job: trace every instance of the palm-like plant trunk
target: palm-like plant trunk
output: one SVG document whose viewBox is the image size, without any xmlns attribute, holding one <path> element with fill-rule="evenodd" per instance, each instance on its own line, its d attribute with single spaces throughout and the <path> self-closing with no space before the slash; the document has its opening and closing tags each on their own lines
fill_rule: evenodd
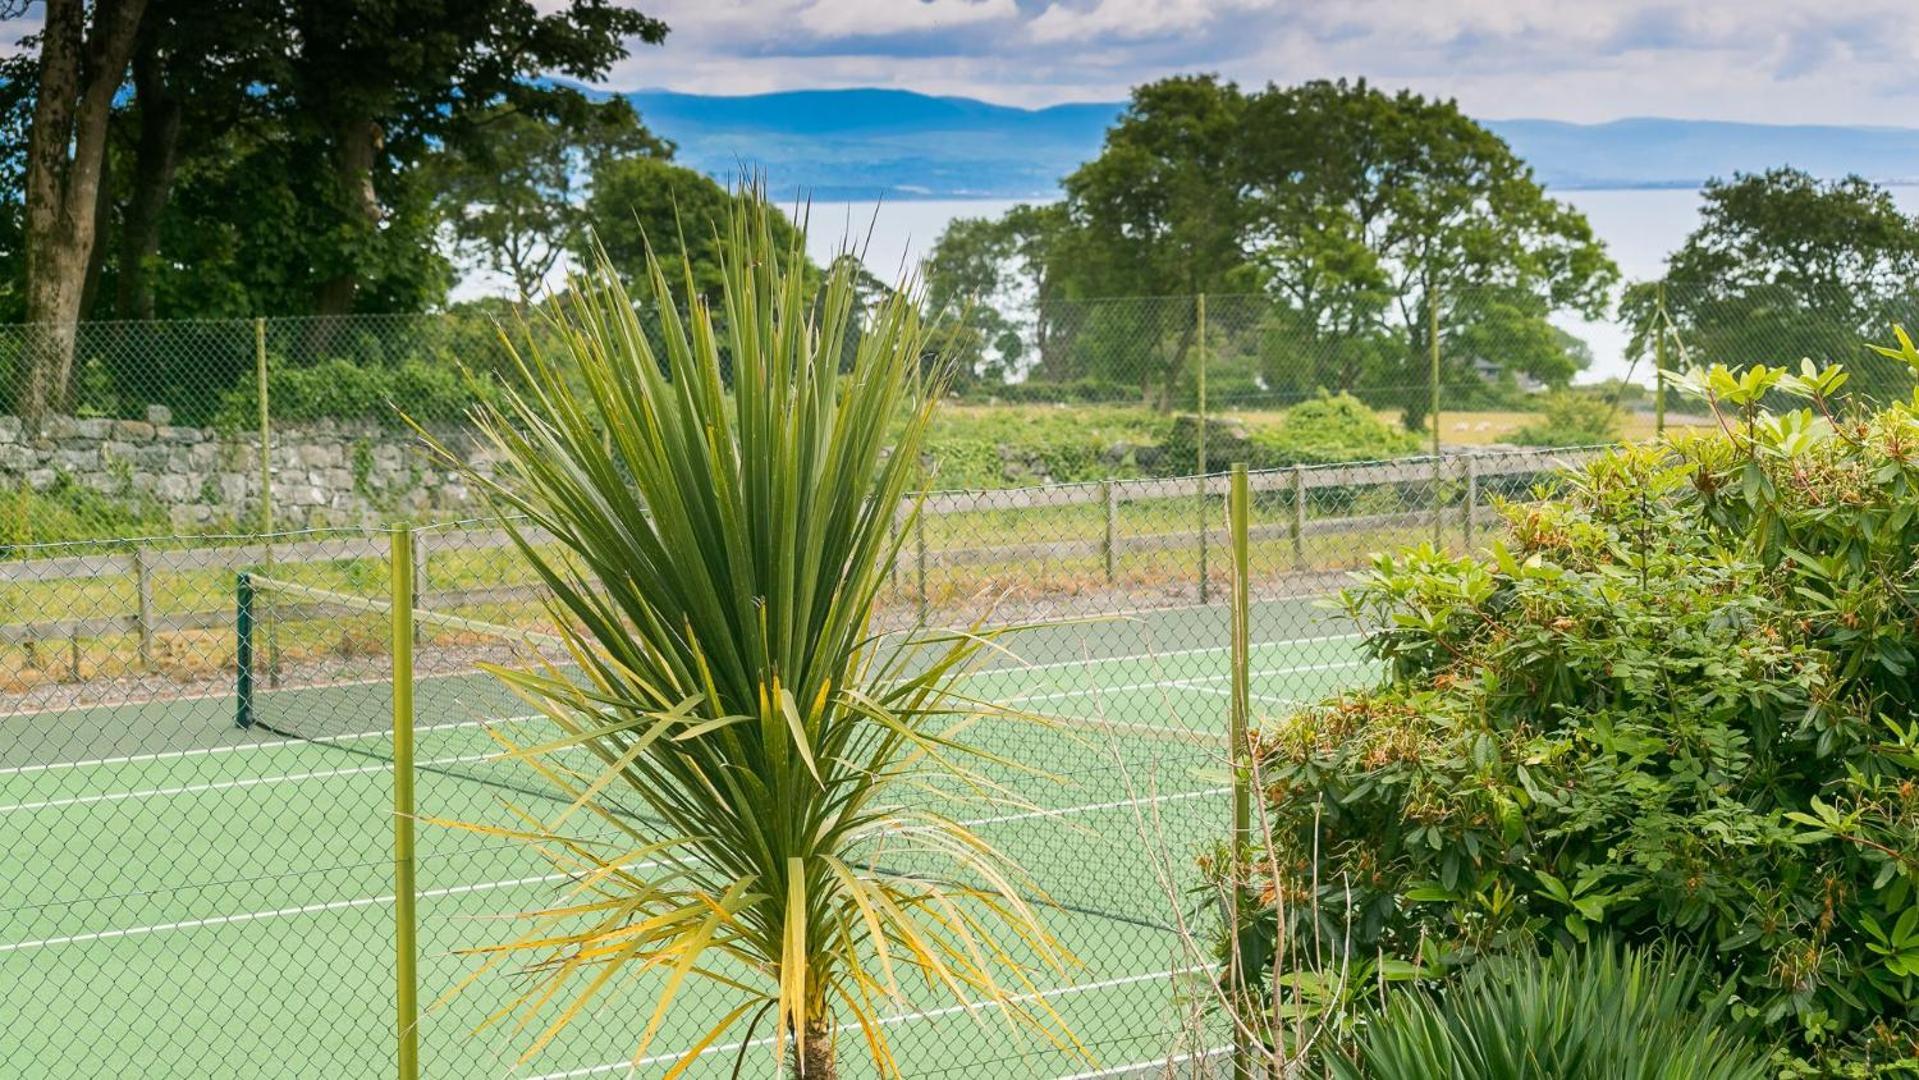
<svg viewBox="0 0 1919 1080">
<path fill-rule="evenodd" d="M 807 1020 L 803 1042 L 796 1044 L 794 1054 L 794 1071 L 798 1080 L 833 1080 L 837 1075 L 832 1024 L 827 1018 L 817 1016 Z"/>
</svg>

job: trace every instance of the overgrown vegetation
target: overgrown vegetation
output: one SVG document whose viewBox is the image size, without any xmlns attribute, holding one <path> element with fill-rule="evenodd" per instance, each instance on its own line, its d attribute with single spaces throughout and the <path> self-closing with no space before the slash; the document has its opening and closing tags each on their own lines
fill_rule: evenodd
<svg viewBox="0 0 1919 1080">
<path fill-rule="evenodd" d="M 0 493 L 0 557 L 23 554 L 17 549 L 30 545 L 74 541 L 99 540 L 168 535 L 175 531 L 166 512 L 151 500 L 128 493 L 116 497 L 74 481 L 72 477 L 60 472 L 45 489 L 36 490 L 24 481 Z"/>
<path fill-rule="evenodd" d="M 422 421 L 452 421 L 462 419 L 474 406 L 498 401 L 497 387 L 485 378 L 468 374 L 453 364 L 411 359 L 392 366 L 365 366 L 346 359 L 332 359 L 307 368 L 269 368 L 268 395 L 274 423 L 311 423 L 325 420 L 366 421 L 397 429 L 406 426 L 403 416 Z M 258 423 L 258 383 L 249 379 L 222 395 L 214 426 L 228 431 L 249 429 Z"/>
<path fill-rule="evenodd" d="M 1141 406 L 953 406 L 944 411 L 927 438 L 934 483 L 941 488 L 991 488 L 1047 482 L 1070 482 L 1195 473 L 1199 467 L 1196 415 L 1166 416 Z M 1353 396 L 1320 394 L 1285 411 L 1233 413 L 1207 420 L 1207 468 L 1221 472 L 1239 461 L 1256 468 L 1388 459 L 1425 452 L 1425 442 L 1389 423 Z"/>
<path fill-rule="evenodd" d="M 1611 399 L 1588 393 L 1584 394 L 1561 390 L 1547 393 L 1540 402 L 1541 412 L 1539 419 L 1515 430 L 1508 436 L 1513 443 L 1532 446 L 1596 446 L 1617 440 L 1620 426 L 1619 406 Z"/>
<path fill-rule="evenodd" d="M 1390 675 L 1376 688 L 1329 701 L 1266 727 L 1257 739 L 1258 777 L 1279 853 L 1247 887 L 1261 911 L 1241 933 L 1255 959 L 1304 949 L 1411 967 L 1435 985 L 1496 955 L 1580 944 L 1608 934 L 1630 944 L 1669 940 L 1698 953 L 1734 1019 L 1759 1023 L 1782 1044 L 1775 1063 L 1782 1075 L 1880 1075 L 1912 1069 L 1919 1049 L 1919 599 L 1919 396 L 1871 415 L 1839 416 L 1831 403 L 1846 373 L 1807 364 L 1799 371 L 1715 368 L 1687 379 L 1718 418 L 1716 434 L 1617 450 L 1574 477 L 1562 498 L 1506 509 L 1510 536 L 1482 557 L 1453 557 L 1425 547 L 1385 556 L 1342 600 Z M 1797 395 L 1809 407 L 1772 414 L 1762 403 L 1772 394 Z M 1919 370 L 1919 353 L 1903 335 L 1889 354 Z"/>
</svg>

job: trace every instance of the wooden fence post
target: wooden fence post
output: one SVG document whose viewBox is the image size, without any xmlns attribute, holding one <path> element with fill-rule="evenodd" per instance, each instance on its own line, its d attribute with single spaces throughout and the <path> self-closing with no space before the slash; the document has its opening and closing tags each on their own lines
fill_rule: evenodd
<svg viewBox="0 0 1919 1080">
<path fill-rule="evenodd" d="M 1307 569 L 1304 540 L 1307 514 L 1307 496 L 1306 475 L 1304 465 L 1294 464 L 1292 472 L 1292 494 L 1293 500 L 1291 537 L 1295 570 L 1303 571 Z"/>
<path fill-rule="evenodd" d="M 132 552 L 132 562 L 136 587 L 136 626 L 139 662 L 142 670 L 151 671 L 153 667 L 152 649 L 155 617 L 153 587 L 147 549 L 144 545 L 136 545 Z"/>
<path fill-rule="evenodd" d="M 1462 528 L 1467 554 L 1472 551 L 1475 541 L 1479 495 L 1477 455 L 1469 455 L 1464 458 L 1465 486 L 1464 499 L 1462 509 Z"/>
<path fill-rule="evenodd" d="M 1103 479 L 1100 483 L 1104 525 L 1102 541 L 1102 553 L 1106 583 L 1110 585 L 1116 583 L 1116 506 L 1112 481 Z"/>
</svg>

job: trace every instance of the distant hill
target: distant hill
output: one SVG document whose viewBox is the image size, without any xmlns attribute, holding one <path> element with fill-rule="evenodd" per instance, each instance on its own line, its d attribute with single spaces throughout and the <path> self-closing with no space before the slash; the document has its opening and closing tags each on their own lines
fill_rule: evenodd
<svg viewBox="0 0 1919 1080">
<path fill-rule="evenodd" d="M 651 127 L 679 143 L 681 160 L 716 177 L 731 177 L 742 165 L 764 170 L 781 195 L 802 189 L 821 201 L 887 198 L 1050 198 L 1060 177 L 1097 153 L 1103 132 L 1123 108 L 1120 103 L 1068 104 L 1033 110 L 897 90 L 847 89 L 716 97 L 651 89 L 628 94 Z M 1824 177 L 1856 172 L 1882 182 L 1919 182 L 1919 129 L 1759 124 L 1644 118 L 1591 125 L 1529 119 L 1483 121 L 1530 161 L 1546 184 L 1561 189 L 1695 187 L 1710 177 L 1790 163 Z"/>
</svg>

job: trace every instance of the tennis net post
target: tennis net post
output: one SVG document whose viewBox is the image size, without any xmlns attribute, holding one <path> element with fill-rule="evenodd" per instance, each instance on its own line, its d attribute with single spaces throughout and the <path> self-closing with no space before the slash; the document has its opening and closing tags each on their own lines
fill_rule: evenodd
<svg viewBox="0 0 1919 1080">
<path fill-rule="evenodd" d="M 241 572 L 236 578 L 235 601 L 235 654 L 236 698 L 235 725 L 243 729 L 252 728 L 255 719 L 254 706 L 253 671 L 254 628 L 253 617 L 255 595 L 251 573 Z"/>
</svg>

